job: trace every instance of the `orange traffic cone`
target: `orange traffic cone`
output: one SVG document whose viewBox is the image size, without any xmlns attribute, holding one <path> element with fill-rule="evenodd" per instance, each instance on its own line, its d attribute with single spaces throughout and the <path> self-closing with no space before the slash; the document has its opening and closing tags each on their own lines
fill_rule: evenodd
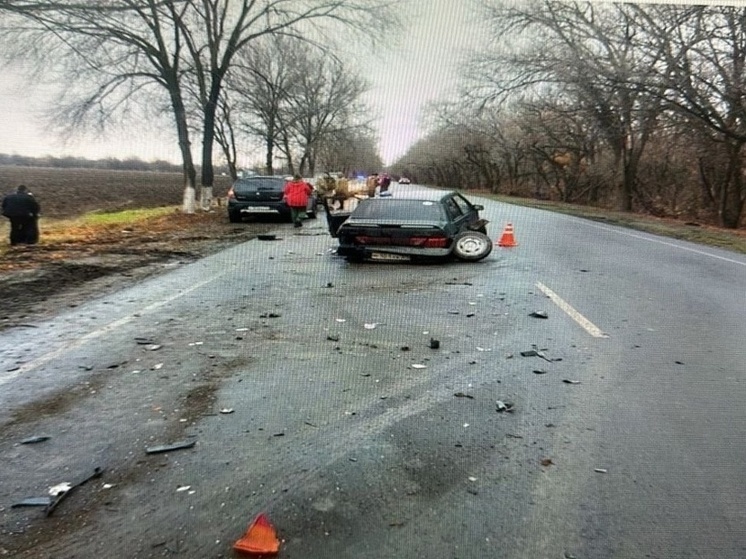
<svg viewBox="0 0 746 559">
<path fill-rule="evenodd" d="M 518 245 L 516 241 L 514 235 L 513 224 L 508 222 L 499 240 L 496 244 L 500 247 L 514 247 Z"/>
<path fill-rule="evenodd" d="M 275 529 L 264 514 L 259 514 L 250 525 L 246 533 L 234 544 L 233 550 L 255 556 L 271 556 L 276 555 L 279 551 L 280 543 Z"/>
</svg>

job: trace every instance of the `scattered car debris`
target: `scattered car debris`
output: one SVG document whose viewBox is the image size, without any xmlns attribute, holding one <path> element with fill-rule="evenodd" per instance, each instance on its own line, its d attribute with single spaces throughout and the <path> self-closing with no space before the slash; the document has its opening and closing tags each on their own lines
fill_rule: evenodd
<svg viewBox="0 0 746 559">
<path fill-rule="evenodd" d="M 365 323 L 364 326 L 364 328 L 370 330 L 375 329 L 378 325 L 378 323 Z"/>
<path fill-rule="evenodd" d="M 191 448 L 195 446 L 196 442 L 195 439 L 191 441 L 182 441 L 171 444 L 165 445 L 159 445 L 151 447 L 146 448 L 146 454 L 154 454 L 167 452 L 171 451 Z"/>
<path fill-rule="evenodd" d="M 145 348 L 149 351 L 156 351 L 162 348 L 163 346 L 159 344 L 152 344 L 150 345 L 149 345 Z"/>
<path fill-rule="evenodd" d="M 150 338 L 140 337 L 134 337 L 135 341 L 137 345 L 151 345 L 156 343 L 155 341 Z"/>
<path fill-rule="evenodd" d="M 544 311 L 534 311 L 529 314 L 530 318 L 531 317 L 542 319 L 548 319 L 548 313 Z"/>
<path fill-rule="evenodd" d="M 223 408 L 219 410 L 221 414 L 230 414 L 234 413 L 235 410 L 232 408 Z"/>
<path fill-rule="evenodd" d="M 562 382 L 568 384 L 573 384 L 573 385 L 582 383 L 580 382 L 582 381 L 567 379 L 563 379 Z"/>
<path fill-rule="evenodd" d="M 523 436 L 515 434 L 510 433 L 506 433 L 506 437 L 511 438 L 519 439 L 523 439 Z"/>
<path fill-rule="evenodd" d="M 608 473 L 608 470 L 603 468 L 597 468 L 593 470 L 595 471 L 593 472 L 600 473 L 604 473 L 602 474 Z"/>
<path fill-rule="evenodd" d="M 264 313 L 258 316 L 261 318 L 277 318 L 281 317 L 281 315 L 277 313 L 271 312 L 267 313 Z"/>
<path fill-rule="evenodd" d="M 59 484 L 49 488 L 48 492 L 52 497 L 56 497 L 63 493 L 68 492 L 71 488 L 71 484 L 68 482 L 63 482 Z"/>
<path fill-rule="evenodd" d="M 400 349 L 402 351 L 409 351 L 410 349 L 410 347 L 405 345 L 406 346 L 401 346 Z"/>
<path fill-rule="evenodd" d="M 285 435 L 285 433 L 283 432 L 278 432 L 271 435 L 274 437 L 284 437 Z"/>
<path fill-rule="evenodd" d="M 542 466 L 547 467 L 548 467 L 554 464 L 554 463 L 551 458 L 545 458 L 540 461 L 540 462 Z"/>
<path fill-rule="evenodd" d="M 431 338 L 429 343 L 429 347 L 432 349 L 439 349 L 440 347 L 440 341 L 434 338 Z"/>
<path fill-rule="evenodd" d="M 33 444 L 43 442 L 49 440 L 50 438 L 49 436 L 41 435 L 37 435 L 39 436 L 34 436 L 24 439 L 20 441 L 20 444 Z"/>
<path fill-rule="evenodd" d="M 334 286 L 335 285 L 331 282 L 329 282 L 323 287 L 328 288 L 333 288 Z"/>
<path fill-rule="evenodd" d="M 47 507 L 45 513 L 46 516 L 50 516 L 61 501 L 71 494 L 74 490 L 90 481 L 91 479 L 98 478 L 103 474 L 103 469 L 100 467 L 95 467 L 92 473 L 85 476 L 78 481 L 72 484 L 69 484 L 69 488 L 63 492 L 55 496 L 51 501 Z"/>
<path fill-rule="evenodd" d="M 256 239 L 263 241 L 267 241 L 282 240 L 273 234 L 258 234 Z"/>
<path fill-rule="evenodd" d="M 499 412 L 505 412 L 512 413 L 514 410 L 514 404 L 509 402 L 504 402 L 500 400 L 496 400 L 496 411 Z"/>
<path fill-rule="evenodd" d="M 455 397 L 471 399 L 474 399 L 474 396 L 462 392 L 458 392 L 454 394 Z"/>
<path fill-rule="evenodd" d="M 427 368 L 427 366 L 423 364 L 420 364 L 416 363 L 411 365 L 411 368 L 416 369 L 423 369 Z"/>
<path fill-rule="evenodd" d="M 540 375 L 548 373 L 548 371 L 544 369 L 534 369 L 533 372 L 535 374 Z"/>
<path fill-rule="evenodd" d="M 30 497 L 23 500 L 17 503 L 12 504 L 10 508 L 16 508 L 30 506 L 41 506 L 48 507 L 52 501 L 51 497 Z"/>
<path fill-rule="evenodd" d="M 538 351 L 533 349 L 531 350 L 522 351 L 521 350 L 520 355 L 524 357 L 529 357 L 538 356 Z"/>
<path fill-rule="evenodd" d="M 181 486 L 177 487 L 176 492 L 182 492 L 189 491 L 191 488 L 191 486 L 187 485 L 185 486 Z"/>
<path fill-rule="evenodd" d="M 326 339 L 329 341 L 332 341 L 337 342 L 340 340 L 340 336 L 337 334 L 329 334 Z"/>
</svg>

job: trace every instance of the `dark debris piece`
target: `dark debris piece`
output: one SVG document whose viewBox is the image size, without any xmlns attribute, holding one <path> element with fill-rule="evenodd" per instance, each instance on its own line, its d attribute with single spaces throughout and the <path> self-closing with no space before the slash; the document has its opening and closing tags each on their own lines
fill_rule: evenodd
<svg viewBox="0 0 746 559">
<path fill-rule="evenodd" d="M 462 392 L 458 392 L 453 395 L 456 397 L 471 399 L 474 399 L 474 396 Z"/>
<path fill-rule="evenodd" d="M 548 313 L 544 311 L 534 311 L 528 315 L 531 317 L 543 319 L 548 319 Z"/>
<path fill-rule="evenodd" d="M 171 451 L 191 448 L 195 446 L 196 441 L 182 441 L 167 445 L 160 445 L 146 448 L 146 454 L 154 454 L 167 452 Z"/>
<path fill-rule="evenodd" d="M 51 438 L 48 436 L 41 435 L 39 436 L 34 436 L 24 439 L 19 443 L 21 444 L 33 444 L 43 442 L 48 440 Z"/>
</svg>

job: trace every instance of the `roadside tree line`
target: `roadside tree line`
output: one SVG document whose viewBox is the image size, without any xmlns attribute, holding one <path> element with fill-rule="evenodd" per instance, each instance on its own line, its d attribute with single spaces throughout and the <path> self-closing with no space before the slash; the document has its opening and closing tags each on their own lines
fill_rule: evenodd
<svg viewBox="0 0 746 559">
<path fill-rule="evenodd" d="M 316 166 L 351 165 L 353 158 L 364 156 L 375 167 L 380 167 L 373 132 L 359 99 L 368 85 L 338 57 L 343 39 L 353 33 L 357 42 L 375 43 L 375 36 L 368 31 L 375 25 L 398 26 L 395 3 L 390 0 L 192 0 L 109 0 L 105 2 L 0 0 L 4 56 L 9 61 L 27 60 L 36 70 L 35 81 L 62 85 L 62 93 L 54 114 L 58 129 L 63 135 L 81 128 L 105 129 L 111 122 L 132 122 L 135 118 L 156 127 L 164 114 L 169 115 L 178 140 L 185 184 L 183 207 L 187 213 L 196 210 L 197 170 L 192 144 L 195 137 L 200 138 L 201 205 L 209 207 L 214 181 L 214 156 L 221 153 L 235 176 L 240 144 L 249 138 L 264 145 L 266 172 L 272 173 L 278 155 L 288 172 L 314 173 Z M 338 147 L 355 145 L 356 153 L 340 152 Z"/>
<path fill-rule="evenodd" d="M 487 188 L 494 192 L 553 199 L 660 215 L 704 219 L 732 229 L 742 226 L 746 195 L 744 159 L 746 140 L 746 7 L 594 3 L 547 0 L 524 3 L 485 0 L 481 4 L 490 44 L 471 54 L 464 64 L 459 98 L 429 108 L 429 133 L 398 162 L 394 170 L 422 182 L 471 188 Z"/>
</svg>

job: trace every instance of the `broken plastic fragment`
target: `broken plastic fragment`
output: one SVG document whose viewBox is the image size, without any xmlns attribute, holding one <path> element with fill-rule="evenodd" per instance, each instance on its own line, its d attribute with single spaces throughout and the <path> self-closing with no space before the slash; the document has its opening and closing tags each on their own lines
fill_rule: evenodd
<svg viewBox="0 0 746 559">
<path fill-rule="evenodd" d="M 440 347 L 440 341 L 434 338 L 431 338 L 429 343 L 429 347 L 432 349 L 439 349 Z"/>
<path fill-rule="evenodd" d="M 562 382 L 567 384 L 571 384 L 576 385 L 574 384 L 579 384 L 582 382 L 577 380 L 563 379 Z"/>
<path fill-rule="evenodd" d="M 539 355 L 537 351 L 535 350 L 528 350 L 526 351 L 522 351 L 521 350 L 520 355 L 526 357 L 537 356 Z"/>
<path fill-rule="evenodd" d="M 548 318 L 548 313 L 544 311 L 534 311 L 528 315 L 535 318 L 546 319 Z"/>
<path fill-rule="evenodd" d="M 416 369 L 423 369 L 427 368 L 427 366 L 423 364 L 417 364 L 417 363 L 411 365 L 411 368 Z"/>
<path fill-rule="evenodd" d="M 176 489 L 176 492 L 182 492 L 189 491 L 191 488 L 191 486 L 187 486 L 189 485 L 185 486 L 181 486 Z"/>
<path fill-rule="evenodd" d="M 513 404 L 509 402 L 504 402 L 500 400 L 496 400 L 496 411 L 499 412 L 512 412 L 513 410 Z"/>
<path fill-rule="evenodd" d="M 220 409 L 220 411 L 221 414 L 229 414 L 234 413 L 234 409 L 232 408 L 224 408 Z"/>
<path fill-rule="evenodd" d="M 594 472 L 599 473 L 606 473 L 608 472 L 607 469 L 600 468 L 596 468 L 595 470 L 594 468 Z"/>
<path fill-rule="evenodd" d="M 72 485 L 68 482 L 63 482 L 59 484 L 51 487 L 50 487 L 48 493 L 53 497 L 55 497 L 65 493 L 71 489 Z"/>
<path fill-rule="evenodd" d="M 474 399 L 474 396 L 462 392 L 458 392 L 453 395 L 456 397 L 458 397 L 470 399 Z"/>
<path fill-rule="evenodd" d="M 368 330 L 374 329 L 376 328 L 378 324 L 376 323 L 365 323 L 364 326 L 365 329 L 370 329 Z"/>
</svg>

